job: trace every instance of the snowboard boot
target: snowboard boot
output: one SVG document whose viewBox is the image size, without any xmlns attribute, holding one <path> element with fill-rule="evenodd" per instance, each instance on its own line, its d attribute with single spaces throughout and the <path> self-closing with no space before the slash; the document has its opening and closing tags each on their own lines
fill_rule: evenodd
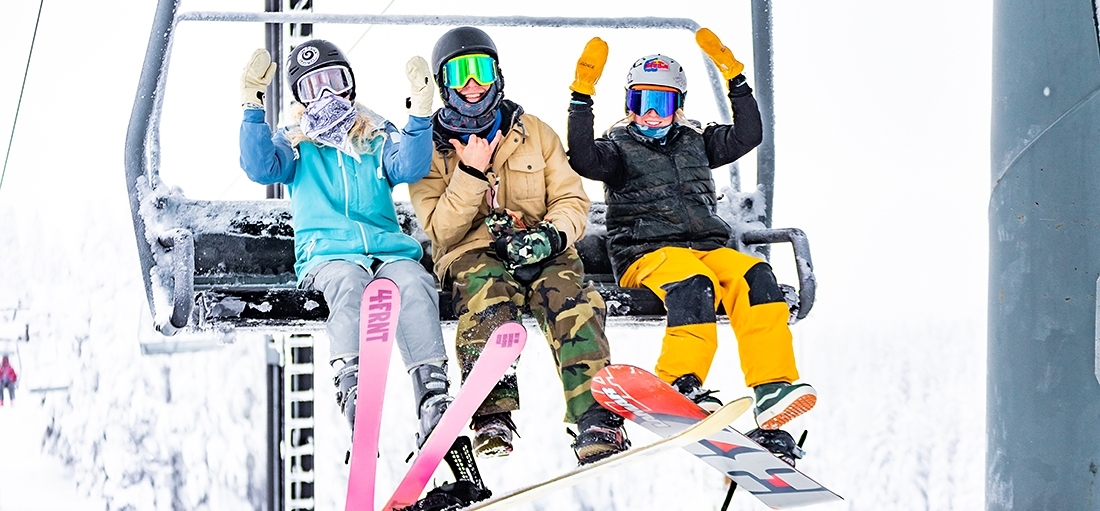
<svg viewBox="0 0 1100 511">
<path fill-rule="evenodd" d="M 416 436 L 418 448 L 423 446 L 429 435 L 434 429 L 453 400 L 448 391 L 447 362 L 437 363 L 429 363 L 415 367 L 410 373 L 413 379 L 414 399 L 417 404 L 417 414 L 419 422 L 419 430 Z"/>
<path fill-rule="evenodd" d="M 630 442 L 623 427 L 623 418 L 604 408 L 595 402 L 579 419 L 577 423 L 577 433 L 567 430 L 575 438 L 572 446 L 578 461 L 578 465 L 586 465 L 626 450 L 630 447 Z"/>
<path fill-rule="evenodd" d="M 429 491 L 426 496 L 410 506 L 399 511 L 456 511 L 472 504 L 489 498 L 493 493 L 486 488 L 475 461 L 469 438 L 463 435 L 458 437 L 452 445 L 445 457 L 446 462 L 455 478 L 455 483 L 446 483 Z"/>
<path fill-rule="evenodd" d="M 345 364 L 337 369 L 334 378 L 334 383 L 337 389 L 336 396 L 337 402 L 351 429 L 354 430 L 354 423 L 357 393 L 358 361 L 358 357 L 355 357 L 343 363 Z M 334 362 L 334 368 L 339 364 Z"/>
<path fill-rule="evenodd" d="M 718 391 L 708 390 L 701 388 L 702 383 L 698 377 L 693 372 L 679 377 L 671 385 L 681 394 L 690 399 L 709 413 L 713 413 L 723 405 L 722 401 L 711 395 Z"/>
<path fill-rule="evenodd" d="M 756 405 L 754 411 L 759 428 L 770 430 L 778 429 L 788 422 L 812 409 L 816 403 L 816 391 L 808 384 L 792 384 L 785 382 L 777 382 L 757 385 L 754 389 Z"/>
<path fill-rule="evenodd" d="M 468 481 L 460 480 L 453 483 L 446 483 L 429 491 L 424 498 L 409 506 L 399 511 L 457 511 L 467 507 L 476 502 L 487 499 L 491 493 L 487 489 L 480 488 Z"/>
<path fill-rule="evenodd" d="M 477 456 L 482 457 L 501 457 L 509 455 L 513 449 L 512 438 L 514 433 L 518 436 L 517 429 L 510 412 L 496 413 L 473 417 L 471 421 L 471 428 L 475 433 L 474 445 Z"/>
<path fill-rule="evenodd" d="M 777 457 L 791 466 L 795 467 L 796 460 L 803 458 L 805 454 L 800 445 L 788 432 L 781 430 L 768 430 L 756 428 L 746 433 L 746 436 L 771 452 Z M 802 436 L 804 441 L 805 435 Z"/>
</svg>

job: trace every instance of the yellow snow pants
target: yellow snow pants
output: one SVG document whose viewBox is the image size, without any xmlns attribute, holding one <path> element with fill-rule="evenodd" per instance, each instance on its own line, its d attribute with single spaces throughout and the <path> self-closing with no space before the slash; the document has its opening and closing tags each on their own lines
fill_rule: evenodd
<svg viewBox="0 0 1100 511">
<path fill-rule="evenodd" d="M 669 384 L 682 375 L 693 373 L 705 382 L 717 348 L 717 329 L 715 312 L 720 303 L 726 311 L 738 343 L 738 351 L 746 385 L 751 388 L 761 384 L 781 381 L 792 382 L 799 378 L 794 357 L 792 334 L 787 324 L 790 312 L 770 268 L 765 261 L 728 248 L 705 251 L 676 247 L 665 247 L 645 255 L 630 266 L 620 280 L 620 287 L 646 287 L 658 295 L 665 303 L 669 319 L 655 373 Z M 680 308 L 698 311 L 684 314 Z M 714 304 L 699 303 L 711 298 Z"/>
</svg>

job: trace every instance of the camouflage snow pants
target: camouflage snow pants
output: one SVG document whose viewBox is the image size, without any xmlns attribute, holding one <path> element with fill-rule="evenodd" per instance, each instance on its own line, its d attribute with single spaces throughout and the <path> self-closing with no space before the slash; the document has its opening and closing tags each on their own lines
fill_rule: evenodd
<svg viewBox="0 0 1100 511">
<path fill-rule="evenodd" d="M 609 363 L 610 351 L 604 328 L 606 309 L 602 298 L 592 286 L 583 283 L 583 266 L 575 249 L 570 248 L 561 254 L 542 263 L 541 273 L 528 285 L 516 280 L 499 259 L 488 250 L 476 250 L 461 256 L 451 264 L 449 275 L 453 282 L 453 303 L 458 320 L 456 346 L 463 381 L 468 376 L 494 328 L 508 321 L 521 319 L 523 312 L 532 314 L 542 330 L 552 350 L 563 387 L 566 404 L 566 422 L 573 423 L 595 402 L 590 390 L 593 375 Z M 477 411 L 476 416 L 519 409 L 518 388 L 514 368 L 499 382 Z"/>
</svg>

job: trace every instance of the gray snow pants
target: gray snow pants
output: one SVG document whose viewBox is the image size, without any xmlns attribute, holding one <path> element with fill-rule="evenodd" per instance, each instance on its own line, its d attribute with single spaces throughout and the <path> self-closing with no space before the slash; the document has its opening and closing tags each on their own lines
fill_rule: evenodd
<svg viewBox="0 0 1100 511">
<path fill-rule="evenodd" d="M 399 260 L 379 265 L 370 270 L 351 262 L 338 260 L 323 263 L 315 267 L 303 280 L 301 287 L 322 292 L 331 311 L 325 327 L 330 340 L 330 363 L 338 359 L 349 359 L 359 353 L 360 312 L 362 295 L 368 283 L 375 277 L 385 277 L 395 282 L 401 292 L 401 306 L 397 326 L 397 343 L 406 371 L 426 363 L 441 363 L 447 360 L 439 319 L 437 290 L 432 276 L 417 262 L 410 260 Z"/>
<path fill-rule="evenodd" d="M 0 382 L 0 403 L 4 402 L 4 390 L 7 389 L 11 401 L 14 401 L 15 382 L 4 380 L 6 381 Z"/>
</svg>

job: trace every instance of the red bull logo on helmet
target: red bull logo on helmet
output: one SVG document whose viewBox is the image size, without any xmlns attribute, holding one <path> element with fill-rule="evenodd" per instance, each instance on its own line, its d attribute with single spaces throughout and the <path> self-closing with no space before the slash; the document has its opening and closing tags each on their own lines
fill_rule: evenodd
<svg viewBox="0 0 1100 511">
<path fill-rule="evenodd" d="M 647 61 L 643 64 L 643 70 L 646 72 L 651 72 L 666 71 L 670 69 L 668 63 L 662 60 L 658 57 L 659 58 L 654 58 Z"/>
</svg>

